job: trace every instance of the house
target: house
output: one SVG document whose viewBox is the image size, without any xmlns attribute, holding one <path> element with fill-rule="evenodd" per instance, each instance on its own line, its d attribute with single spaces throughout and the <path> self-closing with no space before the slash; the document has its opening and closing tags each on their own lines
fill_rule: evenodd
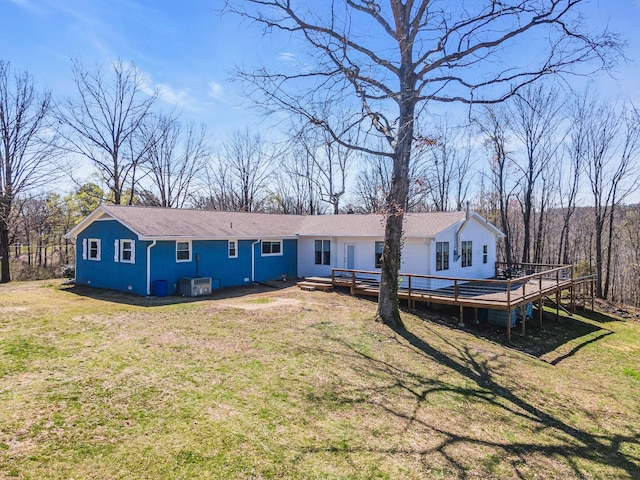
<svg viewBox="0 0 640 480">
<path fill-rule="evenodd" d="M 169 293 L 177 292 L 182 278 L 211 277 L 213 288 L 234 286 L 287 278 L 331 275 L 332 267 L 375 271 L 379 269 L 384 233 L 383 218 L 379 215 L 354 215 L 308 216 L 172 209 L 149 207 L 103 205 L 90 214 L 66 235 L 76 243 L 76 283 L 145 295 L 158 294 L 157 288 L 165 282 Z M 503 234 L 475 212 L 448 212 L 444 213 L 413 213 L 405 215 L 403 252 L 401 271 L 448 277 L 489 278 L 495 275 L 496 242 Z"/>
</svg>

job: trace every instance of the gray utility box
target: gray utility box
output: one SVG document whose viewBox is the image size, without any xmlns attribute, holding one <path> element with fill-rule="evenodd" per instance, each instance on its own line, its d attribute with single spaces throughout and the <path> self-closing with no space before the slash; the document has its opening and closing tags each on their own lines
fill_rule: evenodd
<svg viewBox="0 0 640 480">
<path fill-rule="evenodd" d="M 181 278 L 179 282 L 179 291 L 180 295 L 185 296 L 196 297 L 194 296 L 211 295 L 211 277 L 200 277 L 198 278 Z"/>
</svg>

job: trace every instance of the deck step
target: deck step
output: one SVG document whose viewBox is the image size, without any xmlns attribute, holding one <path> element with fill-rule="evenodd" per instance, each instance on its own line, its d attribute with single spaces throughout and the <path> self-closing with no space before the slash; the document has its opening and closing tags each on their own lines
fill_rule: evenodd
<svg viewBox="0 0 640 480">
<path fill-rule="evenodd" d="M 303 281 L 304 282 L 308 282 L 322 284 L 332 285 L 332 279 L 329 277 L 305 277 Z"/>
<path fill-rule="evenodd" d="M 303 290 L 312 291 L 318 290 L 325 291 L 329 291 L 333 289 L 333 285 L 330 283 L 319 282 L 306 280 L 297 283 L 297 286 Z"/>
</svg>

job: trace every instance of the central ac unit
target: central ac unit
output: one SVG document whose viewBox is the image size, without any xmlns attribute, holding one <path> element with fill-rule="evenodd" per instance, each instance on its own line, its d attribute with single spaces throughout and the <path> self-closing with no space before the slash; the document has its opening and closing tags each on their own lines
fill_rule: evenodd
<svg viewBox="0 0 640 480">
<path fill-rule="evenodd" d="M 181 278 L 179 284 L 179 291 L 180 295 L 185 296 L 196 297 L 194 296 L 211 295 L 211 277 L 200 277 L 198 278 Z"/>
</svg>

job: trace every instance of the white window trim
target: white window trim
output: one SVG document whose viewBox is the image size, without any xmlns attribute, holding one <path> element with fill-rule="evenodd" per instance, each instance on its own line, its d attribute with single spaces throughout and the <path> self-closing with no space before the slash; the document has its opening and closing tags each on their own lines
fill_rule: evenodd
<svg viewBox="0 0 640 480">
<path fill-rule="evenodd" d="M 331 266 L 331 262 L 332 258 L 331 257 L 332 243 L 330 239 L 325 239 L 319 238 L 314 240 L 314 258 L 313 256 L 314 265 Z M 320 263 L 316 263 L 317 258 L 316 257 L 318 250 L 316 250 L 316 242 L 320 242 Z M 325 262 L 325 253 L 329 253 L 329 257 L 328 262 Z M 326 252 L 324 248 L 327 243 L 329 246 L 329 250 Z"/>
<path fill-rule="evenodd" d="M 384 254 L 384 241 L 374 241 L 374 268 L 377 269 L 381 269 L 382 267 L 383 260 L 382 258 Z M 377 244 L 382 244 L 382 247 L 383 251 L 379 254 L 381 255 L 380 264 L 376 263 L 378 253 L 376 248 Z"/>
<path fill-rule="evenodd" d="M 436 260 L 435 264 L 437 272 L 449 270 L 451 266 L 450 247 L 450 241 L 437 241 L 436 244 Z M 438 264 L 438 243 L 441 247 L 441 252 L 440 264 Z M 446 256 L 445 253 L 445 243 L 446 245 Z M 445 266 L 445 257 L 446 259 L 446 269 Z"/>
<path fill-rule="evenodd" d="M 282 239 L 274 239 L 272 240 L 266 240 L 261 241 L 260 249 L 261 255 L 261 256 L 265 257 L 276 256 L 283 256 L 284 243 Z M 280 252 L 278 253 L 264 253 L 263 250 L 262 245 L 267 242 L 272 243 L 280 243 Z"/>
<path fill-rule="evenodd" d="M 135 241 L 131 239 L 120 239 L 119 257 L 119 261 L 122 263 L 126 263 L 135 264 Z M 124 246 L 124 242 L 130 242 L 131 246 L 131 259 L 129 260 L 124 259 L 124 253 L 125 249 Z"/>
<path fill-rule="evenodd" d="M 87 241 L 87 254 L 86 256 L 87 260 L 96 261 L 101 261 L 101 239 L 95 238 L 88 238 Z M 92 242 L 96 242 L 97 248 L 97 256 L 95 257 L 91 257 L 91 246 Z"/>
<path fill-rule="evenodd" d="M 227 246 L 228 258 L 238 258 L 238 248 L 239 244 L 237 239 L 229 239 L 227 242 Z M 232 241 L 233 242 L 235 246 L 235 255 L 231 255 L 230 251 L 230 247 Z"/>
<path fill-rule="evenodd" d="M 189 262 L 193 261 L 192 260 L 192 241 L 190 240 L 177 240 L 175 244 L 175 253 L 176 263 Z M 187 243 L 189 247 L 188 249 L 189 255 L 188 259 L 178 259 L 178 244 L 180 243 Z"/>
</svg>

